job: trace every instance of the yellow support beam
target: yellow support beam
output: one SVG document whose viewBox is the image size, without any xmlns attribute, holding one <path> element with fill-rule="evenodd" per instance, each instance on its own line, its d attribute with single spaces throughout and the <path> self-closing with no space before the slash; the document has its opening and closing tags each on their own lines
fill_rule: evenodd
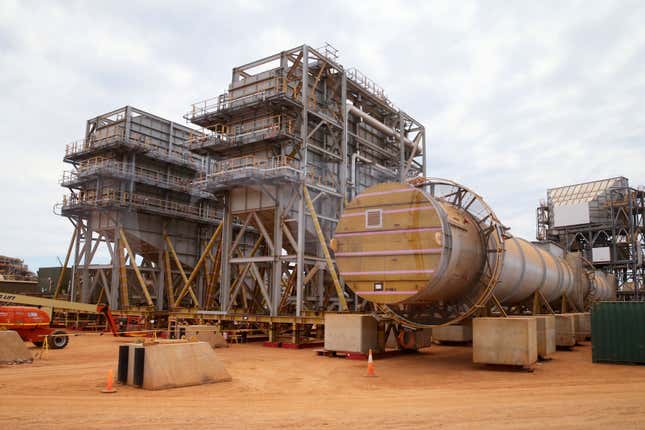
<svg viewBox="0 0 645 430">
<path fill-rule="evenodd" d="M 215 231 L 206 247 L 202 253 L 190 276 L 186 282 L 183 288 L 175 301 L 175 307 L 178 307 L 181 301 L 196 278 L 198 273 L 212 248 L 215 244 L 217 239 L 221 233 L 223 227 L 223 223 L 220 223 Z M 199 305 L 199 301 L 196 301 L 196 297 L 192 298 L 195 300 L 197 305 Z"/>
<path fill-rule="evenodd" d="M 180 272 L 182 278 L 185 284 L 188 280 L 188 277 L 186 275 L 182 265 L 177 255 L 170 239 L 167 235 L 164 235 L 165 240 L 168 245 L 170 251 L 176 266 Z M 199 306 L 199 302 L 193 289 L 191 285 L 189 288 L 189 292 L 193 301 L 196 306 Z M 174 296 L 168 305 L 174 306 L 175 298 Z"/>
<path fill-rule="evenodd" d="M 62 283 L 64 276 L 71 254 L 76 237 L 78 233 L 78 226 L 75 228 L 69 245 L 64 262 L 61 268 L 53 297 L 55 299 L 57 299 L 59 294 L 62 287 Z"/>
<path fill-rule="evenodd" d="M 136 276 L 143 292 L 145 296 L 147 304 L 150 306 L 154 305 L 152 299 L 145 283 L 145 281 L 136 263 L 135 255 L 132 250 L 122 229 L 119 230 L 120 237 L 124 244 L 129 256 L 131 266 L 134 270 Z"/>
<path fill-rule="evenodd" d="M 306 184 L 303 184 L 303 193 L 305 200 L 305 202 L 310 212 L 311 217 L 325 258 L 328 270 L 332 278 L 338 297 L 341 311 L 347 311 L 348 309 L 347 303 L 345 299 L 341 285 L 335 269 L 333 260 L 332 259 L 322 230 L 312 201 L 308 192 Z M 298 268 L 298 270 L 302 270 L 304 268 Z"/>
<path fill-rule="evenodd" d="M 164 258 L 166 289 L 167 291 L 168 303 L 172 303 L 174 300 L 174 295 L 172 277 L 172 272 L 171 272 L 169 252 L 164 250 Z"/>
</svg>

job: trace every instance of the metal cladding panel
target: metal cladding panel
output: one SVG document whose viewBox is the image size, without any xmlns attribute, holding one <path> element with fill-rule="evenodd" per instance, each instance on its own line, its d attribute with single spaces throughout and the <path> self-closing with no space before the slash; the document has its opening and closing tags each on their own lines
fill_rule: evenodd
<svg viewBox="0 0 645 430">
<path fill-rule="evenodd" d="M 583 224 L 587 224 L 590 222 L 589 207 L 588 203 L 577 203 L 575 204 L 570 204 L 559 206 L 554 206 L 553 210 L 554 214 L 554 227 L 566 226 Z"/>
<path fill-rule="evenodd" d="M 608 247 L 594 247 L 596 248 L 592 248 L 592 261 L 595 262 L 606 262 L 611 260 L 610 255 L 610 248 Z"/>
<path fill-rule="evenodd" d="M 592 326 L 592 362 L 635 363 L 645 364 L 645 302 L 599 302 L 593 305 L 591 322 Z"/>
</svg>

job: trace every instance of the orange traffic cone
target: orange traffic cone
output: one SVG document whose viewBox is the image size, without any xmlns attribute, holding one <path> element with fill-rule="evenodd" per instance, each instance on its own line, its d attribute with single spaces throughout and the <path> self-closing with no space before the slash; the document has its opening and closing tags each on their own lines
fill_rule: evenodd
<svg viewBox="0 0 645 430">
<path fill-rule="evenodd" d="M 113 369 L 109 369 L 106 383 L 106 387 L 100 392 L 104 393 L 115 393 L 117 390 L 113 388 Z"/>
<path fill-rule="evenodd" d="M 370 348 L 369 351 L 368 355 L 367 372 L 367 376 L 370 377 L 376 377 L 374 367 L 372 354 L 372 350 Z"/>
</svg>

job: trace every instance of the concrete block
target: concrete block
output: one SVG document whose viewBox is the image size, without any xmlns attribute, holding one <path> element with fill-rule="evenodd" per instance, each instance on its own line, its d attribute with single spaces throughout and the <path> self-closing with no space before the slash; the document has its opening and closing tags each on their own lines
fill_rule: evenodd
<svg viewBox="0 0 645 430">
<path fill-rule="evenodd" d="M 371 349 L 375 352 L 378 348 L 377 327 L 377 322 L 370 314 L 343 314 L 325 313 L 325 325 L 324 348 L 331 351 L 357 352 L 366 353 Z"/>
<path fill-rule="evenodd" d="M 574 313 L 575 328 L 575 333 L 576 341 L 579 342 L 585 341 L 591 338 L 591 313 Z"/>
<path fill-rule="evenodd" d="M 556 314 L 555 317 L 556 342 L 556 346 L 561 347 L 571 347 L 576 344 L 575 329 L 575 317 L 571 314 Z"/>
<path fill-rule="evenodd" d="M 132 343 L 128 344 L 129 349 L 128 357 L 127 380 L 127 385 L 133 385 L 134 373 L 134 349 L 143 347 L 143 343 Z"/>
<path fill-rule="evenodd" d="M 181 343 L 169 343 L 145 345 L 145 351 L 143 385 L 143 389 L 155 390 L 227 381 L 231 381 L 231 377 L 209 344 L 205 342 L 183 342 Z"/>
<path fill-rule="evenodd" d="M 217 327 L 210 325 L 190 325 L 185 327 L 185 338 L 189 341 L 202 341 L 208 343 L 213 348 L 228 347 L 228 344 L 219 331 Z"/>
<path fill-rule="evenodd" d="M 34 360 L 31 351 L 29 350 L 20 336 L 16 331 L 7 330 L 5 331 L 0 331 L 0 364 L 17 363 L 30 363 Z"/>
<path fill-rule="evenodd" d="M 537 349 L 537 322 L 535 318 L 491 318 L 473 318 L 473 363 L 509 365 L 528 367 L 532 366 L 537 360 L 538 356 Z"/>
<path fill-rule="evenodd" d="M 452 325 L 448 326 L 440 327 L 433 328 L 432 333 L 434 341 L 445 342 L 460 342 L 458 343 L 468 342 L 472 341 L 473 337 L 472 330 L 472 326 L 468 325 Z"/>
<path fill-rule="evenodd" d="M 513 318 L 535 318 L 537 325 L 537 342 L 538 356 L 541 358 L 548 358 L 556 349 L 556 319 L 555 315 L 534 315 L 530 316 L 513 316 Z"/>
</svg>

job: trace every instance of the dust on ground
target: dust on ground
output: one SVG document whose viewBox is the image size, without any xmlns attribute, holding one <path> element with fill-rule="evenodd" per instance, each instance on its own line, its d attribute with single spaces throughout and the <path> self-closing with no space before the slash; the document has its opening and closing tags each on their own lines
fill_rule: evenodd
<svg viewBox="0 0 645 430">
<path fill-rule="evenodd" d="M 293 350 L 263 347 L 260 343 L 235 345 L 215 351 L 233 378 L 231 382 L 155 391 L 119 386 L 116 394 L 102 394 L 108 369 L 116 369 L 118 346 L 130 340 L 106 336 L 74 336 L 66 349 L 48 351 L 43 359 L 30 364 L 0 367 L 0 429 L 183 429 L 300 429 L 321 428 L 346 430 L 392 428 L 457 428 L 533 429 L 566 428 L 645 428 L 645 366 L 592 364 L 590 343 L 553 354 L 553 360 L 536 365 L 533 373 L 472 365 L 470 348 L 462 346 L 433 346 L 420 352 L 375 361 L 377 378 L 366 378 L 366 362 L 317 356 L 311 349 Z"/>
</svg>

